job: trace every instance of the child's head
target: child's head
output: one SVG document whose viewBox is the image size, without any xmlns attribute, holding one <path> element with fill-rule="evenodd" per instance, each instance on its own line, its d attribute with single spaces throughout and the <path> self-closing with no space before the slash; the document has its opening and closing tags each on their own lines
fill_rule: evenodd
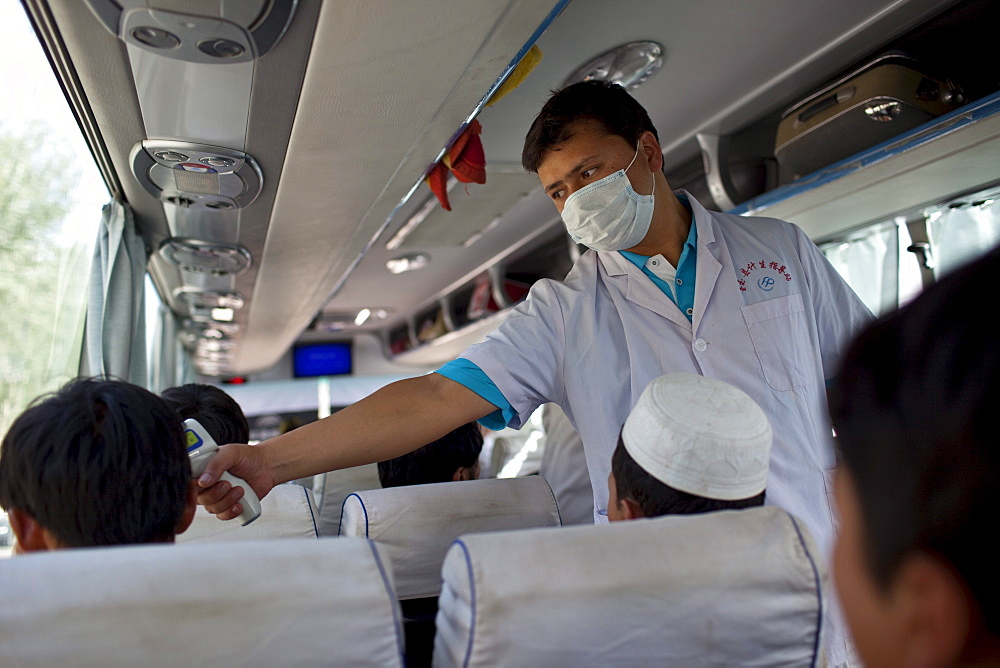
<svg viewBox="0 0 1000 668">
<path fill-rule="evenodd" d="M 232 443 L 246 444 L 249 440 L 249 424 L 239 404 L 220 388 L 205 384 L 187 384 L 165 390 L 160 394 L 182 419 L 195 418 L 209 433 L 219 446 Z"/>
<path fill-rule="evenodd" d="M 916 659 L 927 665 L 948 665 L 1000 655 L 1000 580 L 991 528 L 996 526 L 1000 509 L 1000 453 L 995 412 L 1000 402 L 1000 340 L 983 299 L 1000 271 L 1000 249 L 952 274 L 905 307 L 875 323 L 858 337 L 845 357 L 830 398 L 831 414 L 837 435 L 840 463 L 835 492 L 840 514 L 841 530 L 833 556 L 833 571 L 847 620 L 862 660 L 869 665 L 889 665 Z"/>
<path fill-rule="evenodd" d="M 672 514 L 691 514 L 744 508 L 763 504 L 768 471 L 772 433 L 766 417 L 758 405 L 743 392 L 722 381 L 691 374 L 676 373 L 658 377 L 644 390 L 625 423 L 612 459 L 612 471 L 609 477 L 608 518 L 615 521 Z"/>
<path fill-rule="evenodd" d="M 483 444 L 483 437 L 476 422 L 471 422 L 458 428 L 439 439 L 400 457 L 377 463 L 380 482 L 383 488 L 412 485 L 477 479 L 479 475 L 479 464 L 478 460 Z"/>
<path fill-rule="evenodd" d="M 40 398 L 13 422 L 0 449 L 0 505 L 7 509 L 19 548 L 25 552 L 44 549 L 173 541 L 174 535 L 187 528 L 195 508 L 195 488 L 191 483 L 191 470 L 181 426 L 176 414 L 157 395 L 123 381 L 79 378 L 53 394 Z"/>
</svg>

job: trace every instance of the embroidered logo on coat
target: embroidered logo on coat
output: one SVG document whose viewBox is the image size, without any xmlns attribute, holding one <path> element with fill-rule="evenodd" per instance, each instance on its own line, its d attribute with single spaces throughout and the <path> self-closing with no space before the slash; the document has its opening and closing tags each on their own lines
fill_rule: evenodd
<svg viewBox="0 0 1000 668">
<path fill-rule="evenodd" d="M 763 273 L 767 275 L 757 277 L 756 283 L 761 290 L 769 292 L 773 289 L 776 282 L 776 277 L 770 275 L 772 272 L 786 281 L 791 282 L 792 278 L 785 265 L 781 265 L 776 261 L 767 262 L 763 260 L 757 262 L 749 262 L 745 267 L 738 269 L 743 278 L 737 278 L 741 291 L 747 292 L 746 281 L 743 279 L 749 278 L 756 272 L 758 275 Z"/>
</svg>

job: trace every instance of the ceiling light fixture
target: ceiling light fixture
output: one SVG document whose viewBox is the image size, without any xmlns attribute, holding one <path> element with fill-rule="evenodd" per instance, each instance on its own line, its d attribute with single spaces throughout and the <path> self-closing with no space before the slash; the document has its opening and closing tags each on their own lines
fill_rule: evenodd
<svg viewBox="0 0 1000 668">
<path fill-rule="evenodd" d="M 368 320 L 372 313 L 371 309 L 367 308 L 362 308 L 358 313 L 354 321 L 355 326 L 361 326 Z"/>
<path fill-rule="evenodd" d="M 665 50 L 661 44 L 650 41 L 637 41 L 624 44 L 604 52 L 578 68 L 563 81 L 562 87 L 583 81 L 596 80 L 616 83 L 628 89 L 634 89 L 644 82 L 654 73 L 662 67 Z"/>
<path fill-rule="evenodd" d="M 427 266 L 430 261 L 430 256 L 424 253 L 410 253 L 391 259 L 386 262 L 386 266 L 389 272 L 393 274 L 399 274 L 410 271 L 418 270 Z"/>
</svg>

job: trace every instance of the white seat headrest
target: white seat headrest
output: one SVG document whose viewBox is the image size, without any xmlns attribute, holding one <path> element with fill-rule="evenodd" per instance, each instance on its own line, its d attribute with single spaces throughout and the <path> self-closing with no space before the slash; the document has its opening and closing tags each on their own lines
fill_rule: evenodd
<svg viewBox="0 0 1000 668">
<path fill-rule="evenodd" d="M 392 564 L 398 596 L 403 599 L 437 596 L 441 587 L 441 566 L 449 546 L 459 535 L 477 532 L 560 526 L 558 509 L 548 484 L 539 475 L 524 478 L 480 480 L 399 487 L 354 493 L 345 500 L 341 525 L 342 535 L 367 537 L 385 546 L 385 553 Z"/>
<path fill-rule="evenodd" d="M 203 508 L 198 508 L 191 526 L 183 533 L 175 537 L 178 543 L 257 540 L 261 539 L 318 537 L 315 508 L 311 491 L 297 484 L 282 484 L 274 487 L 261 501 L 261 515 L 248 526 L 241 526 L 238 520 L 223 521 Z"/>
<path fill-rule="evenodd" d="M 151 666 L 208 665 L 401 665 L 402 643 L 398 605 L 385 564 L 371 541 L 341 539 L 294 539 L 244 542 L 78 549 L 25 555 L 0 561 L 0 588 L 7 604 L 0 606 L 0 665 Z"/>
<path fill-rule="evenodd" d="M 341 514 L 344 501 L 348 495 L 354 492 L 381 488 L 376 463 L 328 472 L 314 478 L 314 489 L 319 508 L 318 532 L 320 536 L 335 536 L 340 535 Z"/>
<path fill-rule="evenodd" d="M 600 526 L 462 536 L 448 552 L 444 565 L 433 660 L 436 666 L 568 665 L 812 666 L 818 661 L 826 574 L 815 544 L 797 519 L 774 507 L 661 518 Z"/>
</svg>

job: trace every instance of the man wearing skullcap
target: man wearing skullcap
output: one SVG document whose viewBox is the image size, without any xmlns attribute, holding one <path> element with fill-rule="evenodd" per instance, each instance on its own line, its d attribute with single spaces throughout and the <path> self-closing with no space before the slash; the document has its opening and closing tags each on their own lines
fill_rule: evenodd
<svg viewBox="0 0 1000 668">
<path fill-rule="evenodd" d="M 772 436 L 771 427 L 761 408 L 745 393 L 723 381 L 693 374 L 675 373 L 659 377 L 646 387 L 622 428 L 612 459 L 612 471 L 608 479 L 609 494 L 608 519 L 614 521 L 673 514 L 691 514 L 763 506 L 768 473 Z"/>
</svg>

